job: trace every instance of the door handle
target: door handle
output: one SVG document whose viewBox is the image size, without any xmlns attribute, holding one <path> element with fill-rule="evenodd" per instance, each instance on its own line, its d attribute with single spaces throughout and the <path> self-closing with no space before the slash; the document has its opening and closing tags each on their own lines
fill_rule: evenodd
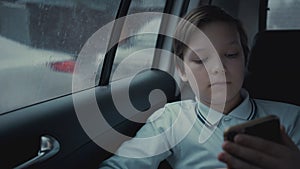
<svg viewBox="0 0 300 169">
<path fill-rule="evenodd" d="M 22 169 L 27 168 L 35 164 L 40 163 L 54 156 L 58 153 L 60 149 L 60 145 L 58 141 L 54 138 L 52 136 L 46 135 L 45 136 L 41 136 L 41 142 L 40 149 L 37 156 L 22 164 L 14 168 L 15 169 Z"/>
</svg>

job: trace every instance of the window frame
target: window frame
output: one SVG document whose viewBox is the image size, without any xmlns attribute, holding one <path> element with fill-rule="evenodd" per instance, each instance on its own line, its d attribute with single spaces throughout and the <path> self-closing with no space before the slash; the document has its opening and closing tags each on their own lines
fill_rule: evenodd
<svg viewBox="0 0 300 169">
<path fill-rule="evenodd" d="M 112 33 L 109 40 L 108 46 L 113 46 L 109 50 L 105 55 L 103 63 L 103 67 L 101 69 L 100 79 L 98 85 L 101 86 L 106 86 L 110 84 L 111 82 L 110 80 L 113 66 L 116 54 L 118 47 L 118 43 L 114 45 L 113 42 L 118 42 L 117 39 L 119 39 L 121 35 L 122 29 L 124 24 L 124 20 L 119 20 L 119 22 L 114 22 Z M 116 20 L 123 17 L 127 15 L 131 4 L 133 0 L 121 0 L 120 6 L 116 16 L 115 18 Z M 164 8 L 163 13 L 170 13 L 173 6 L 174 5 L 172 0 L 166 0 L 166 3 Z M 158 35 L 155 46 L 157 47 L 155 48 L 161 48 L 161 47 L 164 43 L 164 39 L 163 37 Z M 155 55 L 152 62 L 152 66 L 155 62 Z M 160 26 L 161 30 L 162 26 Z"/>
<path fill-rule="evenodd" d="M 100 79 L 98 85 L 101 86 L 105 86 L 109 84 L 110 76 L 112 71 L 112 67 L 114 62 L 114 60 L 118 45 L 118 43 L 115 45 L 106 53 L 104 58 L 102 70 L 100 75 Z M 121 34 L 122 29 L 119 29 L 123 27 L 124 21 L 120 21 L 122 22 L 116 22 L 114 23 L 108 46 L 112 46 L 114 41 L 114 39 L 119 39 Z M 121 2 L 115 19 L 118 19 L 127 15 L 131 2 L 131 0 L 121 0 Z"/>
</svg>

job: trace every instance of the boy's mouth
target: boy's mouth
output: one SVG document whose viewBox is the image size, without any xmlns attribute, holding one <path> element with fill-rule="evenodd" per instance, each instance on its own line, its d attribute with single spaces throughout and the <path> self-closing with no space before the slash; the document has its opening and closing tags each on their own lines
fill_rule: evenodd
<svg viewBox="0 0 300 169">
<path fill-rule="evenodd" d="M 230 84 L 232 82 L 214 82 L 209 85 L 211 86 L 221 86 Z"/>
</svg>

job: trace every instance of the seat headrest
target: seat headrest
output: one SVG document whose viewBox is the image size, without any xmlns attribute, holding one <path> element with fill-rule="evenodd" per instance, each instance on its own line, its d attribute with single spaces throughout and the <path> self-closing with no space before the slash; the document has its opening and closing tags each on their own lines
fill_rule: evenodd
<svg viewBox="0 0 300 169">
<path fill-rule="evenodd" d="M 300 105 L 300 79 L 299 81 L 300 73 L 300 62 L 298 61 L 300 57 L 300 46 L 298 41 L 300 40 L 300 30 L 291 30 L 279 31 L 266 31 L 260 32 L 255 36 L 254 43 L 252 47 L 250 55 L 248 68 L 250 73 L 245 80 L 244 87 L 249 91 L 251 96 L 255 98 L 268 99 L 270 100 L 281 101 L 295 104 Z"/>
</svg>

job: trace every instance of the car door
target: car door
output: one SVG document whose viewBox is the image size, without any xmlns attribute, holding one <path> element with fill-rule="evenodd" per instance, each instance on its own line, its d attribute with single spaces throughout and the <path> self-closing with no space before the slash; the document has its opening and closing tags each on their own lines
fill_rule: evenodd
<svg viewBox="0 0 300 169">
<path fill-rule="evenodd" d="M 152 50 L 136 54 L 138 58 L 127 59 L 128 53 L 147 48 L 162 47 L 171 43 L 158 35 L 138 35 L 140 30 L 154 29 L 158 32 L 163 19 L 156 16 L 140 23 L 140 18 L 134 18 L 136 22 L 129 24 L 129 28 L 124 27 L 124 21 L 114 22 L 114 20 L 127 15 L 144 12 L 171 13 L 175 15 L 181 15 L 188 7 L 191 1 L 183 1 L 157 0 L 153 1 L 123 0 L 110 1 L 102 0 L 97 1 L 87 0 L 72 1 L 62 0 L 47 1 L 39 0 L 0 0 L 0 36 L 1 60 L 0 83 L 2 88 L 0 100 L 0 168 L 96 168 L 104 160 L 111 156 L 114 150 L 125 140 L 133 136 L 148 116 L 167 102 L 178 100 L 177 83 L 170 73 L 158 69 L 154 69 L 156 52 Z M 133 37 L 126 38 L 128 33 L 138 34 Z M 124 137 L 120 138 L 116 136 L 121 133 Z M 113 43 L 115 39 L 120 39 L 117 43 Z M 111 144 L 113 147 L 104 147 Z"/>
</svg>

